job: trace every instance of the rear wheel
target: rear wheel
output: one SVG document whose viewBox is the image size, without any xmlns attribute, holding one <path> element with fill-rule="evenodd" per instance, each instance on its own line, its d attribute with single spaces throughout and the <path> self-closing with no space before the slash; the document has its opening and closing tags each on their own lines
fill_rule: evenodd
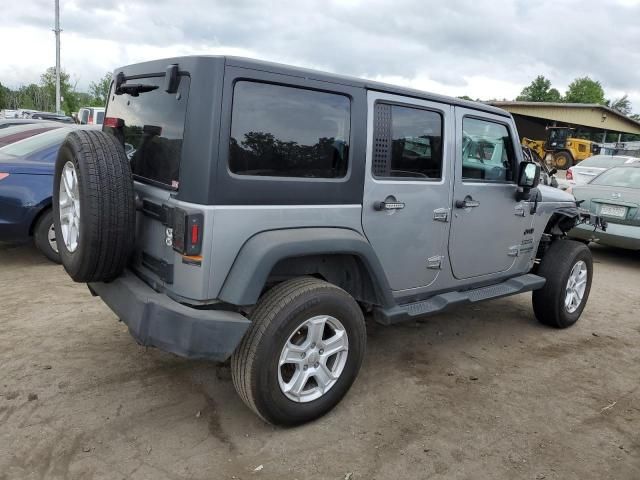
<svg viewBox="0 0 640 480">
<path fill-rule="evenodd" d="M 585 244 L 571 240 L 557 240 L 549 248 L 545 254 L 538 269 L 537 274 L 545 278 L 546 282 L 543 288 L 533 292 L 532 298 L 534 311 L 537 319 L 544 324 L 558 328 L 565 328 L 574 324 L 579 318 L 586 304 L 589 295 L 592 278 L 593 265 L 591 252 Z"/>
<path fill-rule="evenodd" d="M 554 159 L 555 167 L 561 170 L 565 170 L 573 166 L 573 158 L 568 152 L 562 151 L 554 154 Z"/>
<path fill-rule="evenodd" d="M 59 256 L 53 219 L 53 214 L 51 208 L 42 214 L 34 227 L 34 242 L 37 248 L 50 260 L 56 263 L 60 263 L 60 258 Z"/>
<path fill-rule="evenodd" d="M 280 283 L 263 296 L 250 316 L 253 323 L 231 360 L 233 382 L 241 398 L 251 409 L 267 422 L 285 425 L 301 424 L 321 416 L 333 408 L 347 392 L 357 375 L 364 357 L 366 333 L 363 315 L 356 301 L 343 290 L 329 283 L 310 277 L 304 277 Z"/>
</svg>

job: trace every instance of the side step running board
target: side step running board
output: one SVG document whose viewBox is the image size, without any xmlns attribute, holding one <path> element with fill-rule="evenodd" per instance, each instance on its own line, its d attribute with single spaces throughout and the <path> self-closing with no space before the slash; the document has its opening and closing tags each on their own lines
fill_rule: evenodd
<svg viewBox="0 0 640 480">
<path fill-rule="evenodd" d="M 390 308 L 374 310 L 374 317 L 377 322 L 387 325 L 415 319 L 419 317 L 435 314 L 443 311 L 451 306 L 488 300 L 535 290 L 544 286 L 546 280 L 542 277 L 532 274 L 525 274 L 500 283 L 465 291 L 455 291 L 435 295 L 427 300 L 403 305 L 398 305 Z"/>
</svg>

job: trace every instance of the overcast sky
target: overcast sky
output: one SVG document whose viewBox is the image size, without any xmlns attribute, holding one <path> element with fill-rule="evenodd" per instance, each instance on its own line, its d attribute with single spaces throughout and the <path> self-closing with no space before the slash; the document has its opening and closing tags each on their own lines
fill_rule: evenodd
<svg viewBox="0 0 640 480">
<path fill-rule="evenodd" d="M 62 65 L 83 91 L 91 81 L 119 66 L 151 59 L 188 54 L 226 54 L 241 55 L 391 82 L 440 93 L 486 99 L 513 99 L 537 74 L 545 74 L 562 93 L 573 78 L 588 75 L 602 83 L 608 99 L 628 92 L 636 112 L 640 112 L 640 0 L 328 0 L 324 1 L 172 0 L 61 0 Z M 0 83 L 13 87 L 37 81 L 46 68 L 55 64 L 54 19 L 54 0 L 2 1 Z"/>
</svg>

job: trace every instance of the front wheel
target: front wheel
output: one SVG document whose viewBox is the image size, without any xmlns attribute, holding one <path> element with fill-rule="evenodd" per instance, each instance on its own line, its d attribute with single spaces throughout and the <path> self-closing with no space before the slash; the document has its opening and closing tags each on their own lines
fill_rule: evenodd
<svg viewBox="0 0 640 480">
<path fill-rule="evenodd" d="M 572 156 L 568 152 L 562 151 L 556 153 L 553 158 L 554 158 L 554 163 L 556 168 L 560 170 L 566 170 L 572 166 L 574 162 Z"/>
<path fill-rule="evenodd" d="M 266 293 L 260 300 L 251 315 L 252 325 L 231 359 L 233 383 L 244 403 L 267 422 L 283 425 L 296 425 L 318 418 L 333 408 L 344 396 L 356 378 L 364 356 L 366 339 L 365 323 L 361 309 L 352 297 L 340 288 L 312 277 L 302 277 L 281 283 Z"/>
<path fill-rule="evenodd" d="M 593 264 L 591 252 L 585 244 L 576 241 L 563 239 L 555 241 L 549 248 L 542 259 L 537 274 L 547 279 L 544 287 L 533 292 L 533 306 L 536 317 L 541 323 L 558 328 L 565 328 L 574 324 L 579 318 L 586 304 L 590 291 L 593 272 Z"/>
</svg>

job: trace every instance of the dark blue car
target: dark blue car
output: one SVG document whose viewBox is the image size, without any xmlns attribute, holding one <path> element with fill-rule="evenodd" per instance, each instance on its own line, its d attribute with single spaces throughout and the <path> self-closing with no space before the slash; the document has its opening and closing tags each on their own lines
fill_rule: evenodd
<svg viewBox="0 0 640 480">
<path fill-rule="evenodd" d="M 15 242 L 28 241 L 32 236 L 38 249 L 52 261 L 59 262 L 51 209 L 54 166 L 58 151 L 64 139 L 69 132 L 80 127 L 71 126 L 52 130 L 0 148 L 0 241 Z"/>
</svg>

